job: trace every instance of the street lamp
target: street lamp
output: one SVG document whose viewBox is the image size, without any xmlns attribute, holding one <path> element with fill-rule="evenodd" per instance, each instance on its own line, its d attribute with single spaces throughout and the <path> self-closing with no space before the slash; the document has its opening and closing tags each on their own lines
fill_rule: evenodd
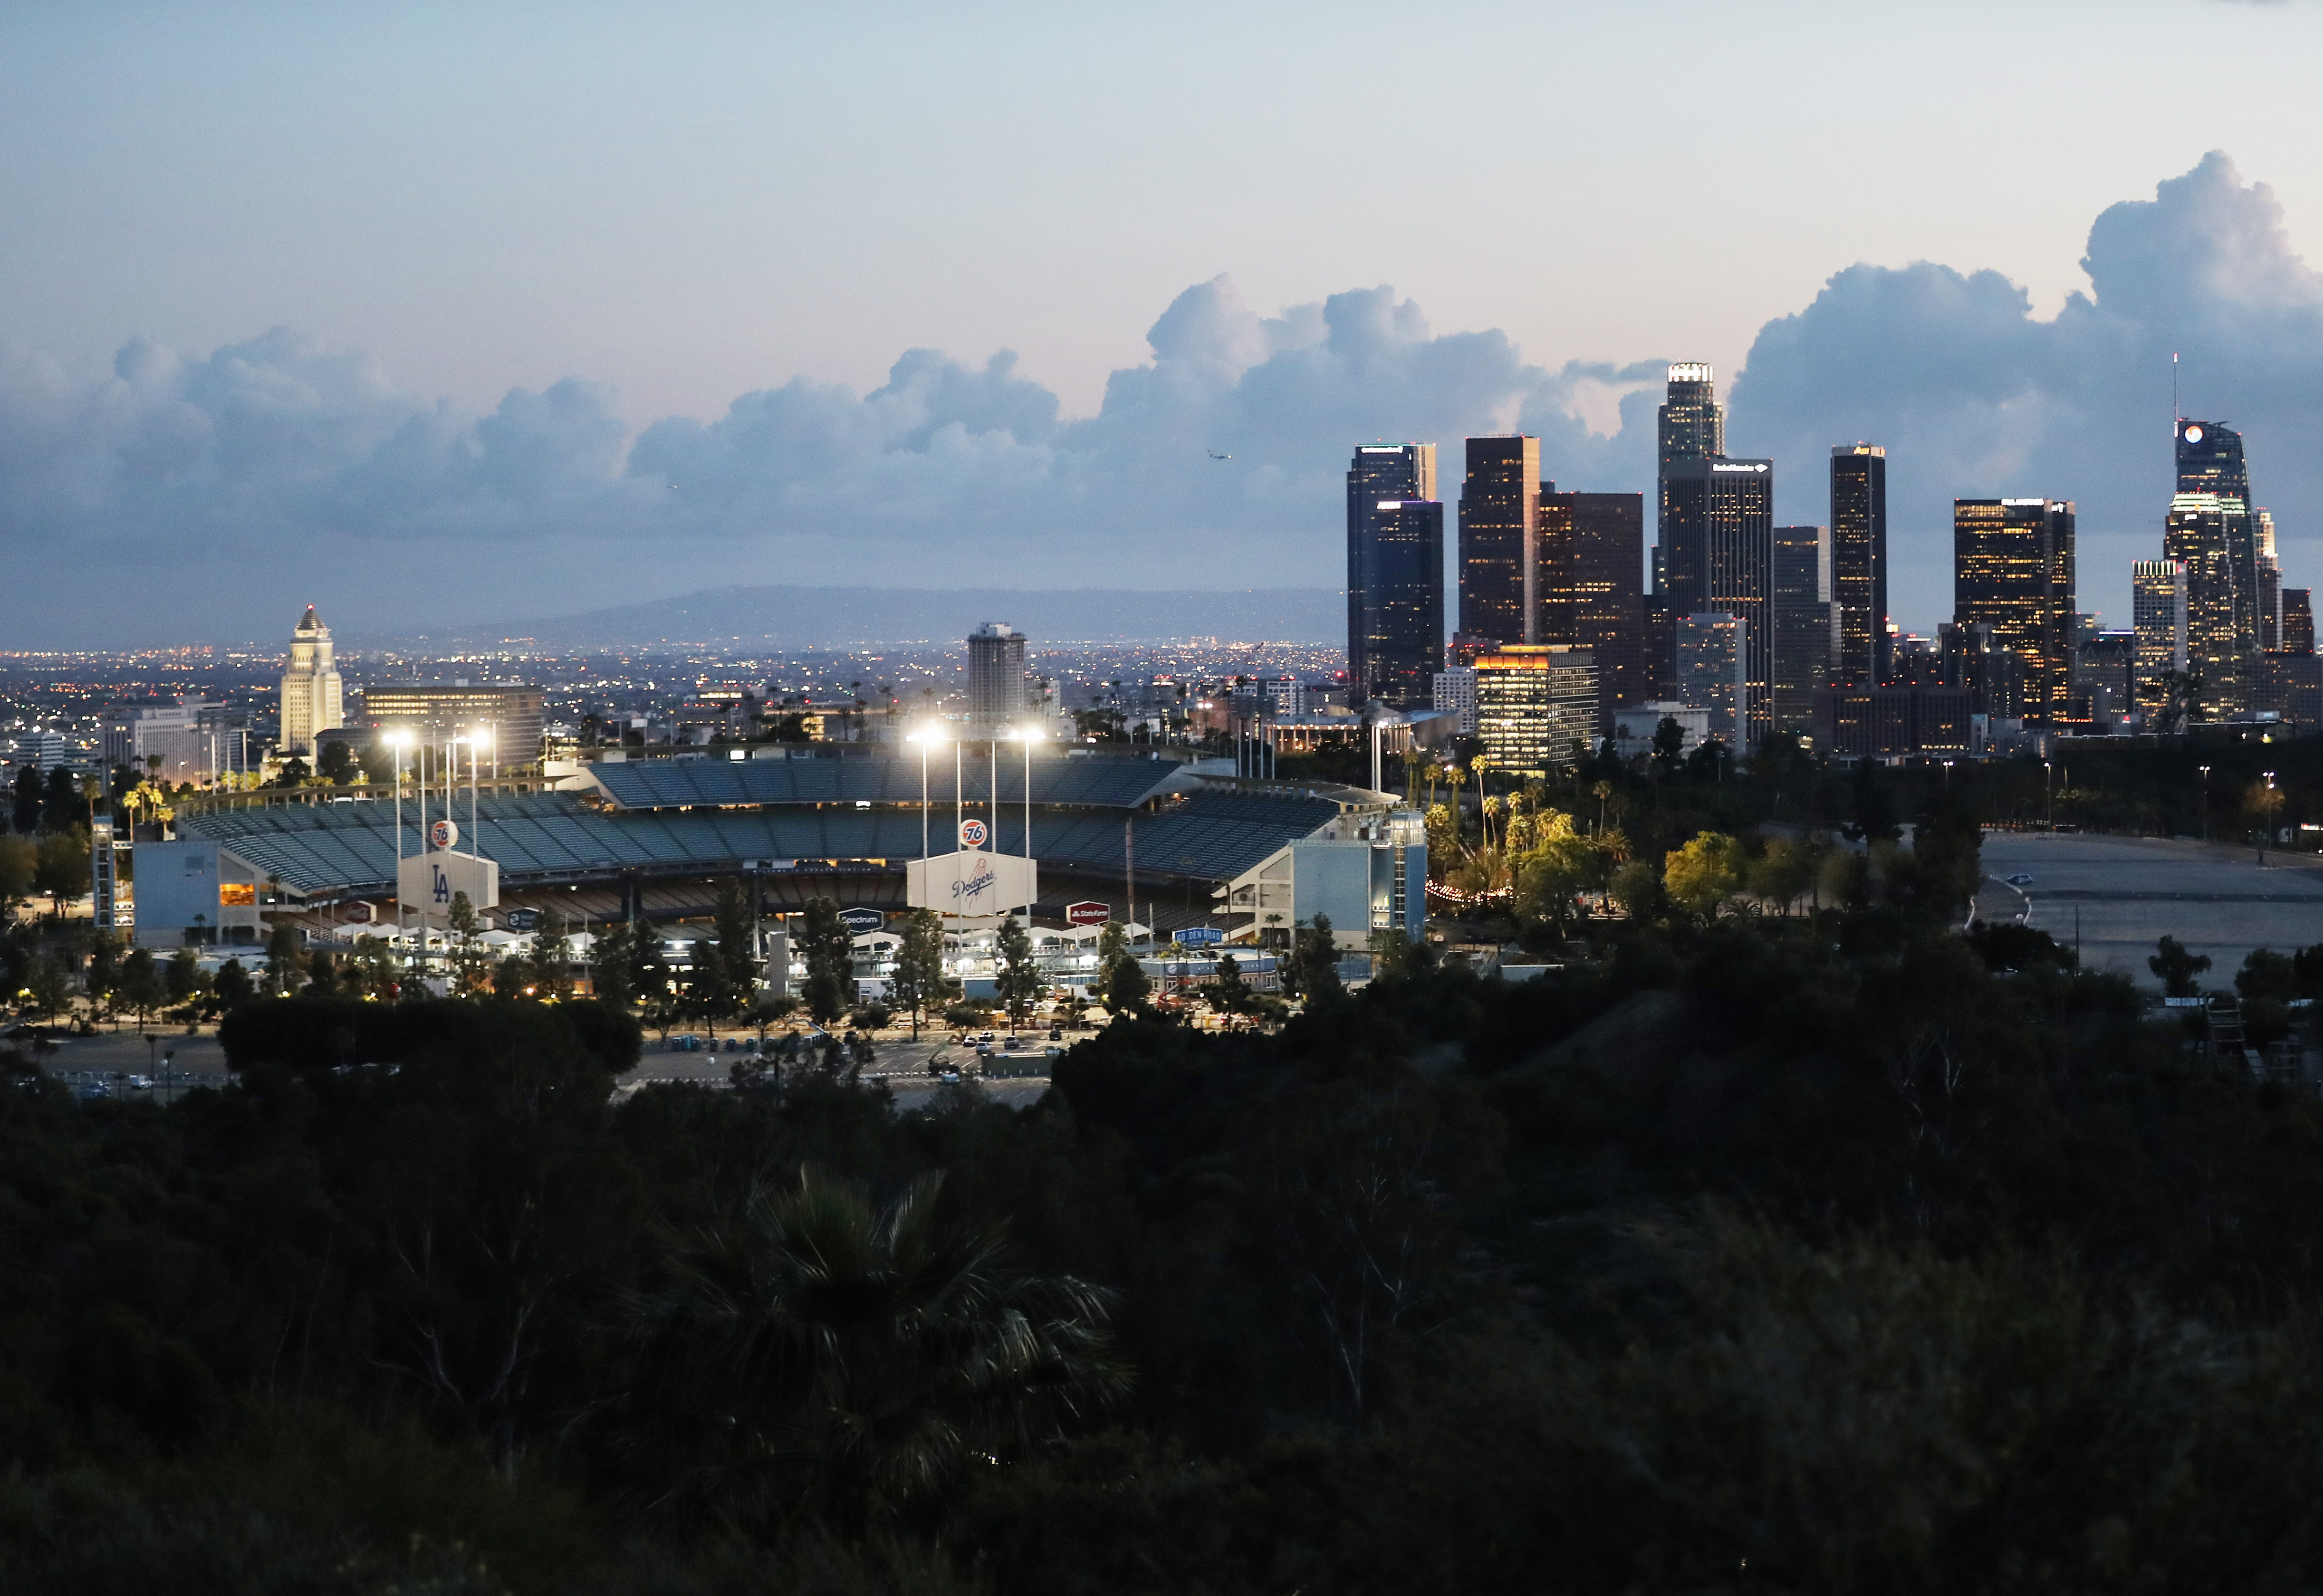
<svg viewBox="0 0 2323 1596">
<path fill-rule="evenodd" d="M 2207 781 L 2211 766 L 2205 765 L 2198 766 L 2201 777 L 2198 789 L 2198 812 L 2199 816 L 2201 839 L 2206 841 L 2208 838 L 2207 824 Z"/>
<path fill-rule="evenodd" d="M 2053 833 L 2053 767 L 2052 762 L 2043 759 L 2044 777 L 2047 792 L 2047 830 Z"/>
</svg>

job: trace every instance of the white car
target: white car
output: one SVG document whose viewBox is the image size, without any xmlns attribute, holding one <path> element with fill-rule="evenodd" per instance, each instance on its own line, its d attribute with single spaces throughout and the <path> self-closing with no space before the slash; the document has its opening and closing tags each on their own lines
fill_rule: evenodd
<svg viewBox="0 0 2323 1596">
<path fill-rule="evenodd" d="M 2033 885 L 2034 878 L 2031 874 L 2018 873 L 2006 878 L 2006 884 L 2020 888 Z"/>
</svg>

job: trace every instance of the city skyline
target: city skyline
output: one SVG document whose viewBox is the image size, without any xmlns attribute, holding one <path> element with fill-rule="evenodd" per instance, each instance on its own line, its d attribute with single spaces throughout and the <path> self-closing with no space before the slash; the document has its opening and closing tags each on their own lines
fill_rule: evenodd
<svg viewBox="0 0 2323 1596">
<path fill-rule="evenodd" d="M 1687 98 L 1592 133 L 1587 163 L 1544 161 L 1522 140 L 1487 150 L 1479 128 L 1412 130 L 1385 151 L 1360 139 L 1349 85 L 1385 68 L 1282 14 L 1253 26 L 1351 63 L 1301 85 L 1300 142 L 1254 96 L 1198 133 L 1115 52 L 1090 55 L 1143 139 L 1098 141 L 1135 182 L 1094 182 L 990 159 L 1010 114 L 936 81 L 852 142 L 815 120 L 866 24 L 706 16 L 654 30 L 578 20 L 521 75 L 493 48 L 528 37 L 522 6 L 462 32 L 431 12 L 390 39 L 358 20 L 187 18 L 165 6 L 133 32 L 62 14 L 0 20 L 0 138 L 31 157 L 0 171 L 15 248 L 0 266 L 0 627 L 13 642 L 64 647 L 258 638 L 305 601 L 413 634 L 758 582 L 1020 586 L 1336 586 L 1339 458 L 1348 443 L 1535 433 L 1542 477 L 1580 492 L 1652 492 L 1663 367 L 1699 361 L 1727 377 L 1724 453 L 1778 462 L 1777 522 L 1822 521 L 1819 463 L 1834 445 L 1871 437 L 1890 448 L 1891 612 L 1913 631 L 1941 622 L 1951 498 L 2057 494 L 2080 504 L 2089 605 L 2118 620 L 2163 473 L 2147 443 L 2169 415 L 2172 353 L 2183 408 L 2247 433 L 2291 568 L 2323 525 L 2323 468 L 2301 445 L 2323 421 L 2323 278 L 2301 256 L 2323 197 L 2306 176 L 2303 101 L 2259 94 L 2109 141 L 2110 111 L 2084 104 L 2059 139 L 2028 124 L 2062 113 L 2015 101 L 1973 135 L 2043 159 L 1978 162 L 1954 136 L 1938 170 L 1913 161 L 1912 107 L 1950 115 L 1968 42 L 1919 20 L 1856 18 L 1844 38 L 1784 7 L 1747 21 L 1696 8 L 1675 32 L 1591 14 L 1510 20 L 1567 61 L 1754 62 L 1747 80 L 1866 96 L 1859 77 L 1813 69 L 1887 50 L 1875 116 L 1808 160 L 1771 101 L 1718 111 Z M 1694 201 L 1723 243 L 1713 270 L 1653 228 L 1655 152 L 1710 120 L 1754 179 Z M 1075 47 L 1047 19 L 1004 6 L 978 30 L 935 30 L 1021 87 L 1031 118 L 1057 93 L 1029 65 Z M 2204 36 L 2279 72 L 2323 21 L 2294 8 L 2208 6 Z M 1437 163 L 1420 214 L 1465 217 L 1456 250 L 1426 229 L 1379 230 L 1345 199 L 1419 159 Z M 2133 5 L 2075 57 L 2112 84 L 2154 79 Z M 1138 60 L 1196 96 L 1224 69 L 1180 41 L 1142 41 Z M 660 105 L 748 132 L 689 163 Z M 629 96 L 574 128 L 574 93 L 615 58 Z M 895 129 L 950 111 L 933 164 Z M 2024 48 L 2059 24 L 2010 15 Z M 1397 69 L 1424 71 L 1446 46 L 1436 38 Z M 1195 181 L 1196 150 L 1237 153 Z M 1590 78 L 1604 109 L 1637 96 Z M 796 92 L 762 95 L 751 60 Z"/>
</svg>

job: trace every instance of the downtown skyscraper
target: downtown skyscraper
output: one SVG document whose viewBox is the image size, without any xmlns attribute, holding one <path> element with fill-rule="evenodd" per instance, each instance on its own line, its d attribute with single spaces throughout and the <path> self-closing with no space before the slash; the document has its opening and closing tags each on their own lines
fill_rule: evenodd
<svg viewBox="0 0 2323 1596">
<path fill-rule="evenodd" d="M 1955 625 L 1989 627 L 1993 641 L 2021 657 L 2025 670 L 2025 713 L 2029 720 L 2053 721 L 2066 718 L 2070 693 L 2075 610 L 2074 507 L 2070 501 L 2039 498 L 1956 499 L 1954 535 Z"/>
<path fill-rule="evenodd" d="M 1840 644 L 1833 674 L 1839 683 L 1861 689 L 1885 685 L 1890 674 L 1887 593 L 1886 451 L 1883 446 L 1859 442 L 1832 447 L 1830 475 L 1831 598 L 1840 605 Z"/>
<path fill-rule="evenodd" d="M 2188 566 L 2189 669 L 2201 681 L 2197 699 L 2205 716 L 2215 717 L 2248 711 L 2255 706 L 2265 628 L 2262 625 L 2262 584 L 2259 531 L 2252 512 L 2247 463 L 2242 435 L 2216 422 L 2181 417 L 2175 430 L 2176 490 L 2165 524 L 2163 556 Z"/>
<path fill-rule="evenodd" d="M 1432 676 L 1444 664 L 1443 507 L 1437 499 L 1435 445 L 1358 445 L 1347 474 L 1347 575 L 1349 679 L 1352 701 L 1358 705 L 1374 699 L 1399 708 L 1423 707 L 1432 702 Z"/>
<path fill-rule="evenodd" d="M 1507 644 L 1538 643 L 1538 509 L 1540 490 L 1538 438 L 1529 434 L 1469 437 L 1465 442 L 1465 472 L 1458 507 L 1458 631 Z"/>
<path fill-rule="evenodd" d="M 1535 629 L 1539 642 L 1589 650 L 1596 665 L 1600 695 L 1599 735 L 1610 734 L 1614 710 L 1652 697 L 1652 683 L 1647 670 L 1644 607 L 1639 583 L 1643 555 L 1643 495 L 1635 493 L 1558 493 L 1553 482 L 1542 482 L 1538 505 Z"/>
</svg>

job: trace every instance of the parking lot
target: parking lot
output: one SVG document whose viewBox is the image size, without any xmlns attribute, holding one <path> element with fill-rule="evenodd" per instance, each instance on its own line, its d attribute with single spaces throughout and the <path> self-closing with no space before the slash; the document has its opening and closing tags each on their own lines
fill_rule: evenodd
<svg viewBox="0 0 2323 1596">
<path fill-rule="evenodd" d="M 924 1105 L 946 1087 L 938 1069 L 973 1070 L 979 1067 L 973 1044 L 957 1041 L 949 1030 L 923 1031 L 921 1041 L 913 1042 L 907 1030 L 875 1035 L 872 1040 L 873 1061 L 863 1069 L 866 1078 L 885 1079 L 901 1111 Z M 620 1078 L 620 1087 L 626 1090 L 657 1082 L 693 1082 L 723 1087 L 730 1084 L 735 1065 L 750 1061 L 747 1037 L 721 1037 L 719 1051 L 706 1051 L 709 1038 L 702 1038 L 705 1051 L 673 1050 L 664 1040 L 649 1035 L 638 1066 Z M 1051 1042 L 1046 1030 L 1027 1029 L 1018 1033 L 1023 1047 L 1013 1053 L 1005 1048 L 1006 1031 L 995 1032 L 995 1066 L 1041 1070 L 1039 1074 L 982 1079 L 974 1083 L 989 1099 L 1015 1107 L 1028 1106 L 1046 1092 L 1049 1083 L 1042 1050 L 1052 1046 L 1062 1049 L 1094 1033 L 1087 1030 L 1067 1032 L 1060 1041 Z M 730 1050 L 731 1042 L 741 1041 L 746 1050 Z M 779 1034 L 768 1038 L 770 1047 L 779 1040 Z"/>
<path fill-rule="evenodd" d="M 2282 952 L 2323 941 L 2323 872 L 2312 856 L 2269 853 L 2263 867 L 2254 849 L 2171 840 L 2061 833 L 1989 832 L 1983 839 L 1982 859 L 1988 880 L 1978 897 L 1978 913 L 1988 921 L 2019 915 L 2069 947 L 2079 944 L 2084 967 L 2126 974 L 2144 989 L 2161 989 L 2146 963 L 2165 933 L 2214 961 L 2205 986 L 2231 990 L 2231 977 L 2252 949 L 2263 946 Z M 2017 889 L 2005 883 L 2010 875 L 2030 875 L 2031 882 Z"/>
</svg>

